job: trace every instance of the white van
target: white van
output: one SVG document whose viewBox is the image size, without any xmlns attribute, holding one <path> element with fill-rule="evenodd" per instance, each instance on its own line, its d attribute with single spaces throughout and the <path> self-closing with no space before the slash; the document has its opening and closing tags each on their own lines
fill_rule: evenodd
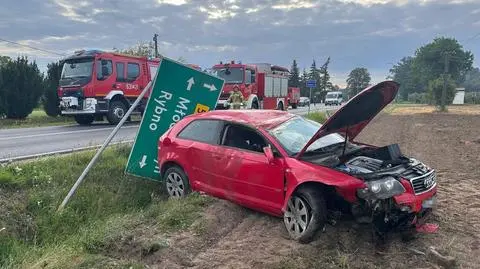
<svg viewBox="0 0 480 269">
<path fill-rule="evenodd" d="M 325 101 L 325 105 L 342 105 L 340 104 L 344 101 L 343 100 L 342 92 L 337 91 L 335 92 L 328 92 L 326 95 Z"/>
</svg>

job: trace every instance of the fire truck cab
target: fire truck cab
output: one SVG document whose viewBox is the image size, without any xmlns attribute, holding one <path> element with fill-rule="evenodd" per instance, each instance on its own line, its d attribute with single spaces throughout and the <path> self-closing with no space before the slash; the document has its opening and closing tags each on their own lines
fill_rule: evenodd
<svg viewBox="0 0 480 269">
<path fill-rule="evenodd" d="M 211 72 L 215 75 L 225 80 L 222 92 L 218 101 L 216 109 L 225 109 L 229 108 L 228 99 L 235 85 L 237 85 L 242 93 L 245 101 L 244 109 L 274 109 L 285 110 L 288 106 L 288 69 L 279 66 L 275 66 L 267 63 L 251 64 L 243 64 L 232 61 L 228 63 L 220 63 L 213 66 Z"/>
<path fill-rule="evenodd" d="M 111 124 L 117 124 L 125 114 L 133 102 L 140 94 L 143 89 L 155 76 L 159 63 L 159 59 L 150 60 L 145 57 L 138 57 L 94 50 L 87 51 L 82 50 L 62 60 L 63 66 L 59 84 L 58 94 L 60 103 L 61 115 L 74 117 L 77 123 L 84 125 L 89 124 L 96 120 L 103 120 L 105 116 Z M 143 113 L 148 97 L 148 93 L 137 108 L 136 112 Z"/>
</svg>

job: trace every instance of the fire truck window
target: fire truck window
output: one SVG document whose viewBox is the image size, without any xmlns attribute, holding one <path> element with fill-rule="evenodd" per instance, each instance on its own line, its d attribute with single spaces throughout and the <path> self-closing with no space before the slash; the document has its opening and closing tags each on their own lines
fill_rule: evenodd
<svg viewBox="0 0 480 269">
<path fill-rule="evenodd" d="M 127 70 L 127 80 L 131 82 L 135 81 L 138 77 L 140 73 L 140 68 L 139 64 L 133 63 L 128 63 Z"/>
<path fill-rule="evenodd" d="M 116 81 L 119 82 L 125 82 L 125 64 L 123 63 L 116 63 L 116 70 L 117 74 Z"/>
<path fill-rule="evenodd" d="M 246 70 L 245 73 L 245 84 L 249 84 L 253 83 L 251 81 L 251 72 L 250 70 Z"/>
<path fill-rule="evenodd" d="M 100 80 L 104 80 L 110 76 L 112 74 L 113 70 L 113 65 L 111 60 L 98 60 L 97 63 L 96 69 L 97 75 L 97 79 Z"/>
</svg>

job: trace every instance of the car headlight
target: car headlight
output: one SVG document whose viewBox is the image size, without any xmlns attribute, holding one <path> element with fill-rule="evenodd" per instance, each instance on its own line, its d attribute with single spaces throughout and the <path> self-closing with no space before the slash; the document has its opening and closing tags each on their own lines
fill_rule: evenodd
<svg viewBox="0 0 480 269">
<path fill-rule="evenodd" d="M 401 194 L 405 192 L 405 188 L 403 186 L 399 181 L 392 177 L 388 177 L 378 180 L 370 181 L 366 182 L 367 189 L 358 190 L 360 191 L 358 193 L 361 198 L 365 198 L 370 197 L 378 199 L 384 199 L 392 197 Z"/>
</svg>

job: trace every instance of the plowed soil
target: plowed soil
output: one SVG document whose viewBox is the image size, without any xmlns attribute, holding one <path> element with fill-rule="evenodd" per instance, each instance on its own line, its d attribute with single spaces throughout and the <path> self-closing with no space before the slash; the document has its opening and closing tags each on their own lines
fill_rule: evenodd
<svg viewBox="0 0 480 269">
<path fill-rule="evenodd" d="M 436 234 L 420 234 L 413 241 L 403 242 L 398 236 L 391 238 L 387 248 L 380 252 L 376 250 L 372 243 L 369 228 L 358 225 L 346 217 L 340 218 L 335 224 L 327 226 L 314 242 L 304 246 L 289 239 L 283 225 L 282 220 L 248 210 L 228 202 L 219 200 L 208 207 L 204 213 L 205 217 L 196 224 L 205 226 L 201 233 L 187 232 L 166 236 L 168 247 L 147 255 L 138 255 L 134 253 L 124 253 L 122 258 L 134 258 L 145 264 L 150 268 L 346 268 L 439 268 L 436 262 L 430 261 L 420 252 L 425 252 L 431 246 L 435 246 L 442 254 L 454 257 L 458 268 L 480 268 L 480 115 L 445 113 L 390 114 L 384 113 L 377 117 L 356 140 L 376 145 L 399 144 L 403 152 L 421 160 L 437 170 L 438 174 L 438 207 L 432 217 L 431 222 L 438 224 L 440 228 Z M 163 236 L 148 234 L 148 238 Z"/>
</svg>

